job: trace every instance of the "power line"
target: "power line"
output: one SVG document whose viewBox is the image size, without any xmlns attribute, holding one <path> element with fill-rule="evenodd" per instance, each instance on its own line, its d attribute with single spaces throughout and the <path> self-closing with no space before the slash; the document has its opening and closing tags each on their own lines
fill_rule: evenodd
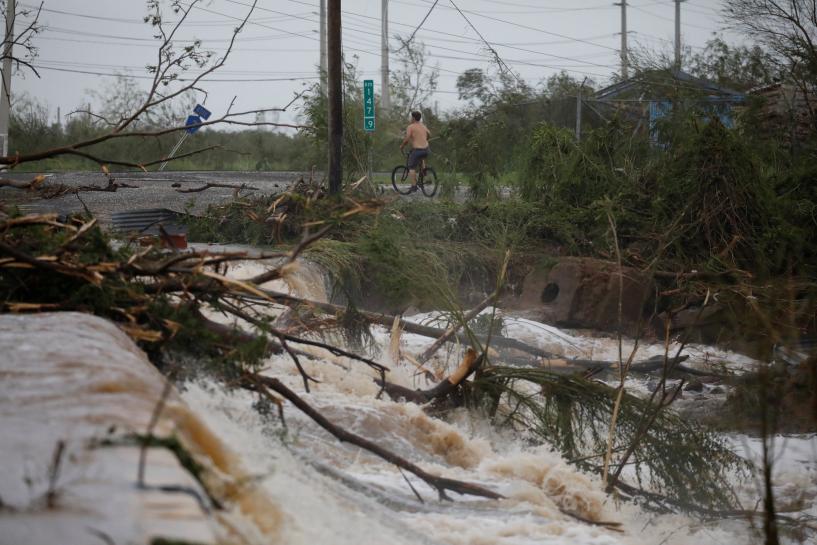
<svg viewBox="0 0 817 545">
<path fill-rule="evenodd" d="M 111 46 L 133 48 L 137 47 L 155 50 L 156 44 L 138 44 L 120 43 L 109 41 L 87 40 L 41 36 L 37 36 L 37 41 L 41 40 L 62 42 L 86 44 L 106 45 Z M 295 48 L 276 48 L 272 50 L 268 47 L 264 48 L 240 48 L 236 47 L 231 51 L 236 52 L 311 52 L 315 49 Z M 219 49 L 215 52 L 223 52 L 227 49 Z M 209 50 L 213 50 L 213 48 L 206 48 Z"/>
<path fill-rule="evenodd" d="M 141 79 L 154 80 L 153 76 L 124 74 L 120 73 L 107 73 L 96 71 L 72 69 L 46 66 L 40 65 L 33 65 L 36 69 L 101 76 L 118 77 L 124 77 L 136 79 Z M 307 77 L 264 78 L 229 78 L 231 79 L 218 78 L 198 80 L 204 82 L 227 82 L 231 83 L 250 82 L 266 82 L 289 81 L 316 80 L 320 76 L 311 76 Z M 173 81 L 182 82 L 191 82 L 196 81 L 196 78 L 177 78 Z"/>
<path fill-rule="evenodd" d="M 604 68 L 610 68 L 610 64 L 601 64 L 594 62 L 581 60 L 581 57 L 569 57 L 551 54 L 519 47 L 511 46 L 507 46 L 508 48 L 537 55 L 551 57 L 562 60 L 576 62 L 584 66 L 592 66 Z M 441 50 L 467 54 L 479 55 L 471 51 L 435 45 L 429 55 L 444 58 L 448 58 L 457 59 L 457 57 L 444 56 L 435 54 L 434 50 Z M 499 47 L 505 47 L 498 43 L 492 43 L 488 46 Z M 495 58 L 493 53 L 486 58 Z M 374 44 L 363 43 L 368 46 L 374 46 Z M 592 57 L 597 58 L 599 54 L 593 54 Z M 548 65 L 536 65 L 543 67 L 551 67 Z M 360 32 L 364 32 L 368 35 L 367 30 L 360 30 Z M 351 27 L 352 30 L 358 30 L 354 27 Z M 528 63 L 533 61 L 520 61 Z M 362 43 L 356 40 L 351 40 L 360 43 Z M 469 59 L 460 59 L 463 60 L 471 60 Z"/>
<path fill-rule="evenodd" d="M 111 64 L 82 62 L 70 60 L 59 60 L 38 58 L 37 63 L 41 65 L 63 67 L 68 66 L 72 67 L 108 69 L 133 70 L 144 70 L 145 66 L 134 66 Z M 290 76 L 301 75 L 314 75 L 314 70 L 306 71 L 277 71 L 251 70 L 235 70 L 219 69 L 219 74 L 245 75 L 278 75 L 285 74 Z M 198 74 L 198 72 L 186 72 L 192 74 Z"/>
<path fill-rule="evenodd" d="M 689 2 L 686 8 L 687 10 L 696 13 L 709 16 L 714 15 L 719 16 L 723 16 L 723 13 L 719 10 L 714 9 L 707 6 L 700 6 L 696 4 L 692 4 L 695 8 L 690 7 Z M 707 11 L 701 11 L 705 9 Z M 701 9 L 694 9 L 699 8 Z"/>
<path fill-rule="evenodd" d="M 583 65 L 604 68 L 611 68 L 611 65 L 582 60 L 578 57 L 568 57 L 520 47 L 510 44 L 505 44 L 497 42 L 489 43 L 489 50 L 492 47 L 505 47 L 507 48 L 552 58 L 579 63 L 577 66 Z M 432 49 L 440 49 L 460 53 L 473 54 L 472 51 L 464 51 L 464 50 L 435 45 Z M 371 32 L 366 29 L 361 29 L 347 24 L 348 28 L 354 31 L 365 32 L 368 36 Z M 443 58 L 450 58 L 457 59 L 454 57 L 437 55 L 432 52 L 428 55 Z M 533 66 L 551 68 L 551 65 L 543 64 L 532 65 Z M 522 61 L 527 65 L 530 61 Z M 596 76 L 600 74 L 590 74 Z M 593 55 L 594 58 L 599 55 Z"/>
<path fill-rule="evenodd" d="M 275 36 L 249 37 L 241 37 L 241 41 L 252 41 L 267 40 L 275 38 L 282 38 L 288 36 L 294 36 L 317 41 L 317 38 L 309 34 L 301 34 L 261 23 L 255 20 L 250 20 L 248 23 L 259 27 L 283 33 Z M 55 32 L 78 36 L 93 36 L 118 40 L 155 43 L 155 39 L 132 37 L 117 35 L 78 32 L 72 29 L 66 29 L 58 27 L 54 27 Z M 470 58 L 440 55 L 430 53 L 429 57 L 474 62 L 490 62 L 491 55 L 483 58 Z M 607 66 L 594 63 L 590 63 L 575 58 L 554 56 L 546 53 L 531 50 L 523 48 L 516 48 L 522 51 L 525 51 L 539 55 L 549 56 L 575 62 L 603 67 Z M 525 60 L 514 61 L 527 66 L 557 69 L 563 69 L 579 65 L 550 65 L 532 62 Z M 238 17 L 201 7 L 196 5 L 197 9 L 226 18 L 238 21 Z M 351 47 L 347 47 L 346 50 L 373 55 L 379 54 L 369 50 Z M 568 70 L 568 71 L 582 74 L 586 74 L 594 76 L 606 77 L 602 74 L 585 72 L 577 70 Z M 286 16 L 290 16 L 290 14 L 264 8 L 256 8 L 262 11 L 266 11 Z M 435 46 L 436 48 L 449 50 L 469 54 L 473 53 L 470 51 L 457 50 L 452 48 L 445 48 L 441 46 Z M 459 76 L 460 72 L 436 67 L 440 71 Z M 512 48 L 516 46 L 509 44 L 498 44 L 489 44 L 490 49 L 494 46 L 500 46 Z M 313 23 L 316 21 L 307 17 L 295 16 L 291 18 L 296 18 Z M 236 0 L 227 0 L 232 3 L 249 7 L 249 4 L 243 4 Z M 466 36 L 449 33 L 443 33 L 461 38 Z M 358 32 L 370 32 L 366 29 L 352 29 Z M 150 45 L 136 44 L 131 44 L 143 47 L 151 47 Z M 355 15 L 369 19 L 375 18 L 356 14 Z M 210 41 L 225 41 L 229 42 L 229 40 L 207 40 Z M 576 41 L 568 37 L 567 42 Z M 399 23 L 395 23 L 404 26 L 410 26 Z M 365 45 L 370 48 L 370 43 Z M 472 42 L 473 38 L 467 41 Z M 235 50 L 242 50 L 239 47 Z M 185 40 L 177 40 L 181 42 Z"/>
<path fill-rule="evenodd" d="M 458 6 L 454 2 L 453 0 L 449 0 L 450 2 L 457 10 L 463 18 L 485 44 L 495 57 L 500 69 L 505 68 L 516 79 L 518 83 L 522 84 L 519 78 L 502 59 L 490 43 L 486 40 L 475 26 L 471 22 Z"/>
<path fill-rule="evenodd" d="M 147 38 L 130 36 L 103 34 L 91 32 L 79 31 L 74 29 L 49 26 L 48 31 L 60 34 L 64 34 L 76 36 L 88 36 L 128 41 L 145 42 L 157 44 L 158 40 L 155 38 Z M 302 37 L 311 37 L 305 34 L 298 34 L 294 32 L 273 27 L 267 27 L 285 33 L 277 36 L 254 36 L 242 37 L 242 41 L 266 41 L 272 39 L 277 39 L 294 35 Z M 183 43 L 192 43 L 199 40 L 191 38 L 178 38 L 173 41 Z M 207 42 L 224 42 L 228 43 L 232 40 L 226 39 L 208 39 Z M 249 22 L 252 24 L 261 24 L 251 21 Z"/>
<path fill-rule="evenodd" d="M 630 5 L 629 7 L 631 7 L 636 10 L 651 16 L 668 21 L 674 22 L 674 19 L 658 14 L 652 12 L 639 7 Z M 681 22 L 681 25 L 692 28 L 695 28 L 710 31 L 713 29 L 685 22 Z"/>
<path fill-rule="evenodd" d="M 551 35 L 590 45 L 615 51 L 618 51 L 616 49 L 611 47 L 586 40 L 548 31 L 538 28 L 482 14 L 482 13 L 471 10 L 461 10 L 467 13 L 490 20 L 533 31 L 549 35 Z M 428 0 L 422 0 L 427 3 L 428 3 Z"/>
<path fill-rule="evenodd" d="M 243 20 L 237 17 L 198 6 L 195 6 L 196 9 L 205 11 L 214 14 L 236 20 Z M 294 34 L 283 29 L 255 22 L 249 19 L 248 23 L 257 26 L 290 34 Z M 380 53 L 357 48 L 344 47 L 344 49 L 357 52 L 365 53 L 371 55 L 379 56 Z M 320 41 L 313 36 L 305 35 L 295 35 L 315 41 Z M 438 70 L 445 71 L 452 73 L 459 74 L 459 72 L 438 68 Z M 227 0 L 233 3 L 244 5 L 240 2 L 234 0 Z M 273 10 L 265 10 L 269 12 Z M 315 22 L 314 20 L 310 20 L 311 22 Z"/>
<path fill-rule="evenodd" d="M 640 36 L 652 40 L 662 42 L 666 44 L 674 45 L 674 41 L 670 39 L 661 37 L 651 34 L 640 31 L 631 31 Z M 688 44 L 683 47 L 687 48 L 700 50 L 704 50 L 707 48 L 704 46 L 693 46 Z"/>
<path fill-rule="evenodd" d="M 206 12 L 237 20 L 241 20 L 239 18 L 231 15 L 219 12 L 198 6 L 196 6 L 196 9 L 208 11 Z M 367 55 L 379 56 L 378 52 L 356 48 L 346 46 L 345 49 L 356 52 L 366 53 Z M 251 20 L 247 23 L 274 30 L 287 32 L 281 29 L 267 25 L 261 24 Z M 574 70 L 568 70 L 566 71 L 601 77 L 607 77 L 601 74 Z M 528 63 L 526 62 L 522 64 L 535 67 L 552 68 L 555 68 L 547 65 Z M 445 69 L 437 67 L 437 70 L 443 71 L 456 74 L 460 72 Z M 585 61 L 564 57 L 564 60 L 576 61 L 581 63 L 585 63 Z M 240 5 L 246 5 L 236 0 L 228 0 L 229 2 Z M 452 60 L 464 60 L 475 61 L 475 59 L 450 58 Z M 264 7 L 261 11 L 270 11 L 276 13 L 281 13 L 274 10 L 270 10 Z M 317 39 L 311 36 L 301 36 L 316 41 Z M 489 48 L 491 48 L 491 44 L 485 41 Z M 445 58 L 445 56 L 436 55 L 436 57 Z M 512 73 L 514 77 L 518 79 L 517 75 Z M 347 36 L 347 41 L 351 41 L 354 42 L 354 40 L 350 40 Z M 505 67 L 510 70 L 506 63 Z M 603 65 L 598 65 L 602 67 L 608 67 Z M 315 22 L 314 20 L 310 20 L 311 22 Z M 472 29 L 476 30 L 472 25 Z M 479 34 L 478 30 L 476 34 Z M 397 58 L 395 57 L 391 56 L 389 57 Z"/>
<path fill-rule="evenodd" d="M 604 68 L 609 68 L 609 65 L 603 65 L 596 63 L 589 62 L 574 58 L 550 54 L 526 49 L 508 45 L 507 47 L 545 56 L 556 58 L 563 60 L 571 61 L 592 66 L 596 66 Z M 195 8 L 230 18 L 237 19 L 236 17 L 197 6 Z M 277 14 L 282 14 L 285 12 L 282 12 L 263 7 L 257 7 L 258 10 Z M 235 0 L 225 0 L 234 4 L 248 7 L 251 5 Z M 534 65 L 527 63 L 525 64 L 532 66 L 548 68 L 552 68 L 551 66 L 542 64 Z M 296 0 L 288 0 L 291 2 L 311 6 L 311 4 Z M 353 14 L 368 19 L 378 19 L 375 17 L 359 14 Z M 606 77 L 597 73 L 578 72 L 589 75 Z M 403 23 L 395 22 L 396 25 L 412 28 L 411 25 L 407 25 Z M 566 38 L 569 41 L 576 41 L 575 38 L 559 35 L 558 36 Z M 260 25 L 254 21 L 250 21 L 251 24 L 254 24 L 268 28 L 273 28 L 266 25 Z M 310 22 L 315 23 L 314 19 L 304 18 L 300 18 Z M 359 31 L 369 34 L 370 32 L 367 28 Z M 443 33 L 462 38 L 464 36 L 448 33 Z M 492 45 L 490 44 L 481 37 L 488 46 L 492 50 Z M 365 51 L 367 54 L 376 55 L 376 53 L 369 51 Z M 346 27 L 356 30 L 347 23 Z M 467 21 L 472 28 L 476 31 L 475 27 Z M 440 58 L 445 58 L 444 56 L 436 55 Z M 498 55 L 494 49 L 494 53 L 498 58 Z M 607 48 L 616 51 L 618 51 L 612 48 Z M 579 71 L 571 71 L 575 73 Z M 370 46 L 370 43 L 365 45 Z M 469 60 L 467 59 L 459 59 L 462 60 Z M 461 50 L 455 52 L 462 52 Z M 433 32 L 430 29 L 429 32 Z M 441 48 L 443 47 L 437 46 L 437 47 Z M 471 53 L 469 52 L 464 52 L 465 53 Z M 344 11 L 343 13 L 348 13 Z"/>
<path fill-rule="evenodd" d="M 592 45 L 616 51 L 616 49 L 589 41 L 581 38 L 577 38 L 547 31 L 540 29 L 481 15 L 478 15 L 486 18 L 506 23 L 538 32 L 563 38 L 569 41 L 586 43 Z M 367 15 L 343 10 L 343 14 L 369 19 L 374 19 L 379 20 L 379 18 Z M 439 30 L 430 29 L 426 29 L 426 32 L 433 32 L 439 34 L 457 37 L 464 37 L 461 35 L 455 34 Z M 314 7 L 313 5 L 302 0 L 286 0 L 292 3 Z M 395 25 L 411 28 L 413 28 L 413 25 L 398 22 L 394 22 Z M 463 10 L 467 13 L 477 14 L 478 13 L 467 10 Z M 429 0 L 422 0 L 427 5 L 431 3 Z"/>
<path fill-rule="evenodd" d="M 92 63 L 86 63 L 70 60 L 51 60 L 40 57 L 37 61 L 42 63 L 70 65 L 97 66 L 138 70 L 144 69 L 144 66 L 126 66 Z M 428 52 L 428 56 L 434 58 L 478 62 L 490 62 L 494 56 L 476 53 L 471 57 L 444 55 Z M 103 42 L 91 40 L 75 40 L 63 38 L 39 38 L 60 41 L 106 45 L 132 48 L 139 47 L 155 49 L 154 45 L 144 44 L 118 44 L 114 42 Z M 529 66 L 559 69 L 584 67 L 584 65 L 560 64 L 554 65 L 537 63 L 537 59 L 507 59 L 511 62 Z M 270 52 L 270 48 L 234 48 L 232 52 Z M 313 52 L 313 49 L 306 49 L 276 48 L 273 52 Z M 218 73 L 258 73 L 257 70 L 242 71 L 221 69 Z M 265 71 L 264 73 L 314 73 L 312 71 L 293 72 L 295 71 L 275 72 Z M 452 72 L 450 77 L 458 77 L 459 72 Z M 358 40 L 347 38 L 353 44 Z M 368 73 L 363 70 L 358 73 Z M 218 50 L 222 53 L 227 50 Z"/>
<path fill-rule="evenodd" d="M 543 8 L 541 6 L 502 1 L 492 1 L 489 3 L 496 4 L 507 5 L 513 7 L 548 10 L 557 11 L 578 11 L 591 10 L 605 8 L 609 8 L 611 4 L 600 4 L 578 8 Z"/>
<path fill-rule="evenodd" d="M 403 47 L 412 41 L 417 32 L 421 28 L 432 12 L 437 5 L 439 0 L 434 0 L 433 6 L 431 6 L 426 14 L 419 24 L 412 33 L 411 35 L 401 48 Z"/>
<path fill-rule="evenodd" d="M 145 20 L 137 20 L 126 18 L 110 17 L 73 12 L 43 7 L 41 12 L 70 16 L 87 19 L 138 25 L 146 25 Z M 197 22 L 187 21 L 184 26 L 224 26 L 226 23 L 212 22 Z M 285 17 L 260 19 L 260 21 L 269 22 L 274 22 L 296 17 L 301 14 L 287 14 Z M 39 9 L 37 6 L 26 4 L 19 4 L 32 9 Z M 163 19 L 162 24 L 175 24 L 179 21 L 164 21 Z"/>
<path fill-rule="evenodd" d="M 526 11 L 491 10 L 481 10 L 481 13 L 519 14 L 553 14 L 583 11 L 609 9 L 613 6 L 609 4 L 600 4 L 596 6 L 577 8 L 544 8 L 540 6 Z M 398 3 L 409 6 L 424 7 L 420 4 L 410 2 L 403 0 L 392 0 Z M 444 9 L 453 10 L 453 8 L 446 6 L 440 6 Z"/>
</svg>

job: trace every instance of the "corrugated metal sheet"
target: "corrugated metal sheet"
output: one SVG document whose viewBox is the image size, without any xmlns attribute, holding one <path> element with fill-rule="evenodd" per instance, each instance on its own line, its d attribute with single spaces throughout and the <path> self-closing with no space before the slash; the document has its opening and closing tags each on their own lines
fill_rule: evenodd
<svg viewBox="0 0 817 545">
<path fill-rule="evenodd" d="M 186 226 L 182 225 L 179 221 L 181 214 L 172 210 L 160 208 L 161 209 L 149 209 L 131 210 L 123 212 L 116 212 L 111 214 L 112 223 L 115 230 L 125 233 L 154 234 L 158 234 L 160 225 L 170 234 L 179 234 L 186 233 Z"/>
</svg>

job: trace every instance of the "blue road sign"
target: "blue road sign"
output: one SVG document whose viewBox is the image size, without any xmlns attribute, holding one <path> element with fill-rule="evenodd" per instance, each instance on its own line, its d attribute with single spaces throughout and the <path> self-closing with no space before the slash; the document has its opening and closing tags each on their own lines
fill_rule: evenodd
<svg viewBox="0 0 817 545">
<path fill-rule="evenodd" d="M 189 134 L 193 134 L 200 129 L 200 126 L 196 126 L 202 122 L 201 117 L 194 115 L 189 115 L 184 125 L 188 127 L 186 130 Z"/>
<path fill-rule="evenodd" d="M 364 84 L 363 88 L 364 92 L 363 102 L 364 124 L 364 130 L 370 132 L 375 131 L 375 108 L 374 95 L 373 80 L 364 80 Z"/>
<path fill-rule="evenodd" d="M 205 120 L 208 120 L 211 114 L 211 112 L 201 105 L 197 104 L 194 109 L 194 113 Z"/>
</svg>

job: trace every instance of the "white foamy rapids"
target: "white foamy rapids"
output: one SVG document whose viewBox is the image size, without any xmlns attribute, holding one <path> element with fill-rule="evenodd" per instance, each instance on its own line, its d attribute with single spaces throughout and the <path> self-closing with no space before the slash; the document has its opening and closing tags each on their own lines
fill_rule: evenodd
<svg viewBox="0 0 817 545">
<path fill-rule="evenodd" d="M 325 281 L 326 276 L 319 265 L 303 259 L 287 264 L 285 258 L 233 261 L 228 264 L 227 276 L 239 280 L 246 280 L 283 265 L 281 278 L 260 285 L 265 288 L 288 293 L 303 298 L 321 302 L 328 302 L 328 297 Z M 248 255 L 259 255 L 258 248 L 243 245 L 205 244 L 191 244 L 192 249 L 214 253 L 244 252 Z"/>
<path fill-rule="evenodd" d="M 231 445 L 240 445 L 247 466 L 263 475 L 262 487 L 278 500 L 290 522 L 284 533 L 288 543 L 490 543 L 503 544 L 552 543 L 629 543 L 623 535 L 577 521 L 570 513 L 592 520 L 615 520 L 619 516 L 606 502 L 596 481 L 567 467 L 559 456 L 545 449 L 525 449 L 513 443 L 502 453 L 489 437 L 470 436 L 455 426 L 430 418 L 416 405 L 373 400 L 369 403 L 342 395 L 328 396 L 324 393 L 303 396 L 329 419 L 348 430 L 364 436 L 434 473 L 491 487 L 508 498 L 501 501 L 455 496 L 455 502 L 440 501 L 431 489 L 415 477 L 355 447 L 342 444 L 291 408 L 287 412 L 288 434 L 285 440 L 274 415 L 265 419 L 247 408 L 253 400 L 249 394 L 225 395 L 192 385 L 184 395 L 187 402 L 198 409 Z M 409 479 L 426 503 L 420 503 L 405 480 Z M 322 521 L 320 525 L 310 523 L 316 518 Z M 307 519 L 301 510 L 310 511 Z"/>
<path fill-rule="evenodd" d="M 546 324 L 508 314 L 501 310 L 489 307 L 481 312 L 480 316 L 489 316 L 492 312 L 502 319 L 503 329 L 494 333 L 510 337 L 558 356 L 570 359 L 583 359 L 603 361 L 619 361 L 619 340 L 613 336 L 593 336 L 577 334 Z M 756 364 L 756 360 L 735 352 L 711 346 L 696 344 L 684 344 L 682 354 L 689 355 L 686 365 L 698 365 L 714 369 L 745 370 Z M 672 339 L 667 346 L 662 342 L 650 342 L 640 341 L 636 349 L 636 341 L 624 336 L 621 343 L 621 357 L 625 362 L 634 349 L 636 361 L 667 354 L 674 356 L 682 346 L 680 339 Z M 406 319 L 413 322 L 440 327 L 446 327 L 448 322 L 444 314 L 437 312 L 417 314 Z"/>
<path fill-rule="evenodd" d="M 418 406 L 375 399 L 355 388 L 334 390 L 327 381 L 303 397 L 334 423 L 371 440 L 435 474 L 483 485 L 503 494 L 507 499 L 497 501 L 453 495 L 455 502 L 439 501 L 435 492 L 411 474 L 402 472 L 371 454 L 336 440 L 290 405 L 286 405 L 287 432 L 283 430 L 274 413 L 264 418 L 250 408 L 255 399 L 248 392 L 224 393 L 221 389 L 192 384 L 184 394 L 185 401 L 207 420 L 223 440 L 241 452 L 245 466 L 259 477 L 259 485 L 282 506 L 286 522 L 282 531 L 286 543 L 393 544 L 413 543 L 525 545 L 544 543 L 555 544 L 700 545 L 701 539 L 708 543 L 753 543 L 757 538 L 746 521 L 736 520 L 703 523 L 683 515 L 655 515 L 630 504 L 617 504 L 603 493 L 597 477 L 581 474 L 545 446 L 531 447 L 509 434 L 495 430 L 463 410 L 445 422 L 429 417 Z M 814 492 L 815 438 L 800 439 L 780 475 L 780 491 L 791 490 L 790 498 L 800 498 L 803 514 L 815 510 Z M 583 522 L 576 517 L 592 521 L 613 521 L 622 523 L 621 533 Z M 750 506 L 757 493 L 749 487 L 741 492 Z M 294 388 L 300 379 L 291 373 L 283 378 Z M 409 480 L 425 502 L 420 504 L 405 479 Z"/>
<path fill-rule="evenodd" d="M 434 474 L 482 485 L 502 494 L 507 499 L 493 500 L 451 494 L 455 502 L 439 501 L 436 492 L 414 476 L 358 448 L 338 441 L 291 405 L 285 402 L 286 430 L 281 426 L 274 408 L 265 417 L 250 407 L 259 400 L 249 392 L 225 392 L 220 386 L 190 385 L 183 397 L 225 441 L 241 453 L 243 464 L 283 512 L 282 542 L 290 544 L 458 544 L 488 545 L 571 544 L 684 545 L 750 543 L 758 540 L 746 520 L 702 522 L 682 515 L 657 516 L 631 504 L 618 504 L 605 494 L 597 477 L 581 473 L 545 446 L 530 446 L 521 438 L 499 430 L 462 409 L 444 421 L 430 417 L 419 406 L 378 399 L 377 373 L 360 362 L 331 355 L 320 349 L 298 346 L 315 355 L 316 359 L 300 358 L 307 374 L 321 382 L 310 384 L 311 393 L 305 393 L 301 377 L 286 354 L 268 359 L 265 372 L 282 380 L 331 421 L 382 446 Z M 586 336 L 505 315 L 505 335 L 566 357 L 613 361 L 619 357 L 616 339 Z M 434 340 L 405 332 L 393 343 L 391 328 L 372 327 L 375 343 L 371 357 L 390 366 L 388 380 L 414 389 L 431 386 L 406 356 L 420 355 Z M 697 364 L 718 360 L 735 369 L 752 364 L 748 358 L 709 347 L 689 346 L 685 350 Z M 459 363 L 462 348 L 452 344 L 444 348 L 426 366 L 441 373 Z M 799 461 L 779 477 L 791 483 L 803 483 L 791 496 L 808 489 L 810 466 Z M 665 346 L 640 344 L 637 360 L 664 354 Z M 411 320 L 446 327 L 439 313 L 412 316 Z M 749 488 L 741 491 L 748 506 L 753 506 L 758 492 Z M 620 522 L 620 533 L 591 522 Z M 803 512 L 810 513 L 815 507 L 813 497 L 802 501 Z M 623 349 L 626 358 L 633 342 L 625 339 Z M 240 277 L 253 276 L 245 268 Z"/>
<path fill-rule="evenodd" d="M 455 503 L 438 500 L 436 493 L 417 478 L 356 447 L 341 443 L 290 405 L 286 405 L 287 432 L 283 430 L 275 415 L 263 418 L 249 408 L 255 399 L 248 393 L 223 394 L 192 385 L 184 395 L 187 402 L 199 410 L 230 444 L 240 445 L 247 465 L 264 475 L 262 486 L 283 505 L 290 525 L 285 533 L 288 543 L 427 543 L 524 545 L 536 543 L 645 544 L 698 545 L 702 534 L 713 543 L 751 542 L 754 538 L 746 522 L 728 521 L 705 525 L 682 515 L 656 517 L 630 504 L 617 505 L 604 494 L 598 478 L 580 473 L 545 446 L 532 447 L 507 432 L 500 432 L 462 409 L 446 422 L 430 417 L 417 405 L 377 399 L 376 373 L 361 363 L 335 357 L 302 361 L 308 374 L 321 382 L 311 385 L 312 394 L 303 393 L 302 379 L 287 357 L 280 355 L 269 358 L 267 372 L 280 378 L 335 424 L 371 440 L 434 473 L 486 486 L 507 497 L 500 501 L 455 496 Z M 392 365 L 388 380 L 411 387 L 428 388 L 410 364 Z M 418 351 L 432 341 L 403 336 L 400 349 Z M 375 331 L 380 351 L 375 358 L 388 353 L 389 337 L 384 328 Z M 794 467 L 784 481 L 808 483 L 809 472 Z M 579 520 L 621 522 L 623 531 L 617 532 Z M 307 508 L 324 522 L 316 527 L 299 512 Z M 426 503 L 420 503 L 405 479 L 410 481 Z M 814 497 L 806 501 L 804 512 L 814 509 Z M 750 502 L 757 496 L 749 489 L 743 491 Z"/>
</svg>

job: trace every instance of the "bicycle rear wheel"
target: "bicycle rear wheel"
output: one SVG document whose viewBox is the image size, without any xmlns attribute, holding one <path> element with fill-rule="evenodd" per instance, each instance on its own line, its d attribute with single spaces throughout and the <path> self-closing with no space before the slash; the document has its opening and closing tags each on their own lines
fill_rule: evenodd
<svg viewBox="0 0 817 545">
<path fill-rule="evenodd" d="M 405 195 L 411 193 L 411 187 L 410 182 L 408 179 L 408 170 L 406 166 L 401 165 L 394 168 L 391 175 L 391 179 L 394 190 L 399 193 Z"/>
<path fill-rule="evenodd" d="M 423 194 L 428 197 L 432 197 L 436 194 L 438 183 L 436 173 L 432 167 L 427 167 L 425 175 L 423 179 L 422 190 Z"/>
</svg>

